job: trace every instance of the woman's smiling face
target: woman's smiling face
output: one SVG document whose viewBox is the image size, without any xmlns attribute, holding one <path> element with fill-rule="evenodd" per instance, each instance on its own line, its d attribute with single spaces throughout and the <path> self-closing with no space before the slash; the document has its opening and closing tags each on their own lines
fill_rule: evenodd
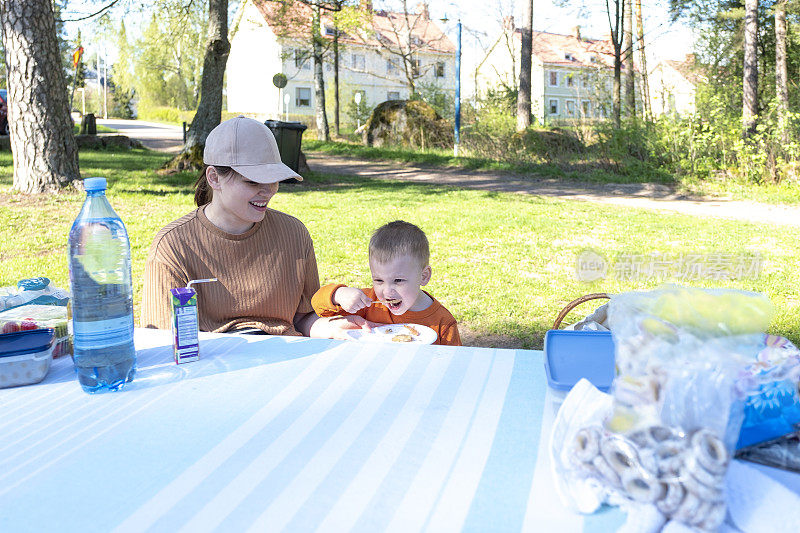
<svg viewBox="0 0 800 533">
<path fill-rule="evenodd" d="M 211 203 L 206 210 L 206 216 L 219 228 L 229 233 L 239 234 L 245 232 L 264 218 L 268 203 L 278 190 L 278 183 L 259 184 L 234 171 L 227 175 L 222 175 L 211 169 L 207 177 L 209 184 L 214 190 Z"/>
</svg>

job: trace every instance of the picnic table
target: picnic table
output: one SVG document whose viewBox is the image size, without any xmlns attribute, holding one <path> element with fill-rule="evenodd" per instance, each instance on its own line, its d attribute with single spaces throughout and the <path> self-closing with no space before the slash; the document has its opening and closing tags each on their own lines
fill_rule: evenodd
<svg viewBox="0 0 800 533">
<path fill-rule="evenodd" d="M 613 507 L 584 518 L 565 509 L 554 491 L 547 448 L 552 421 L 562 398 L 547 388 L 540 351 L 390 344 L 372 344 L 303 338 L 201 333 L 201 359 L 191 364 L 174 365 L 170 331 L 136 329 L 137 378 L 118 394 L 86 395 L 77 384 L 70 358 L 57 359 L 43 383 L 0 391 L 0 531 L 321 531 L 614 531 L 625 521 L 625 514 Z"/>
</svg>

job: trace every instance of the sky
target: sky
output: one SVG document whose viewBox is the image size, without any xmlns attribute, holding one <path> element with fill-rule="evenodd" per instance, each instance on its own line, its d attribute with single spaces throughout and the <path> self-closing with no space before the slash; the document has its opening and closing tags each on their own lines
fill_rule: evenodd
<svg viewBox="0 0 800 533">
<path fill-rule="evenodd" d="M 457 19 L 462 21 L 462 72 L 468 72 L 483 58 L 486 48 L 492 44 L 498 35 L 502 18 L 512 14 L 520 27 L 526 0 L 428 0 L 431 18 L 435 20 L 447 17 L 448 21 L 440 24 L 455 43 Z M 592 38 L 604 38 L 608 33 L 609 26 L 605 0 L 534 0 L 534 30 L 570 34 L 576 25 L 580 25 L 582 36 Z M 646 43 L 648 51 L 648 66 L 654 66 L 662 59 L 682 59 L 692 51 L 693 38 L 690 30 L 681 23 L 670 23 L 666 8 L 667 0 L 642 0 Z M 96 11 L 111 0 L 70 0 L 65 18 L 76 18 Z M 373 0 L 375 9 L 400 10 L 401 0 Z M 68 33 L 73 34 L 79 28 L 87 28 L 87 21 L 66 23 Z M 126 20 L 129 35 L 136 31 L 129 14 Z M 415 9 L 418 0 L 408 0 L 408 5 L 411 10 Z M 110 49 L 106 51 L 112 64 L 115 56 L 114 50 Z M 91 54 L 92 42 L 84 45 Z M 120 5 L 133 0 L 119 0 Z M 88 37 L 84 29 L 84 42 Z M 559 8 L 557 2 L 566 5 Z"/>
</svg>

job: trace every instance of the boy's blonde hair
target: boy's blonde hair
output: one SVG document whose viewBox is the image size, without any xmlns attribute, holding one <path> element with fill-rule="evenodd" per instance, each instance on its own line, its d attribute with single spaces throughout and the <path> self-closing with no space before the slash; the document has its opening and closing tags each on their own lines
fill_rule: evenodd
<svg viewBox="0 0 800 533">
<path fill-rule="evenodd" d="M 423 231 L 415 225 L 401 220 L 396 220 L 378 228 L 373 234 L 369 243 L 369 258 L 378 262 L 385 263 L 401 255 L 409 255 L 420 261 L 422 269 L 428 265 L 430 256 L 428 239 Z"/>
</svg>

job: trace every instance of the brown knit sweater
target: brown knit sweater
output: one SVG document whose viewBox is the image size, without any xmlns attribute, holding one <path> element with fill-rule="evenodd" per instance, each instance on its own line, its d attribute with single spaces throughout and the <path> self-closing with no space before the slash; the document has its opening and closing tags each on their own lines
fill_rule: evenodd
<svg viewBox="0 0 800 533">
<path fill-rule="evenodd" d="M 220 281 L 193 285 L 197 293 L 200 331 L 221 332 L 250 327 L 259 328 L 268 333 L 282 335 L 299 335 L 293 325 L 294 315 L 312 312 L 311 299 L 320 286 L 312 240 L 305 226 L 294 217 L 268 208 L 264 220 L 243 234 L 229 234 L 214 226 L 205 216 L 203 206 L 168 225 L 158 232 L 151 247 L 146 264 L 142 303 L 141 323 L 142 327 L 170 328 L 169 289 L 185 286 L 190 280 L 216 277 Z"/>
</svg>

